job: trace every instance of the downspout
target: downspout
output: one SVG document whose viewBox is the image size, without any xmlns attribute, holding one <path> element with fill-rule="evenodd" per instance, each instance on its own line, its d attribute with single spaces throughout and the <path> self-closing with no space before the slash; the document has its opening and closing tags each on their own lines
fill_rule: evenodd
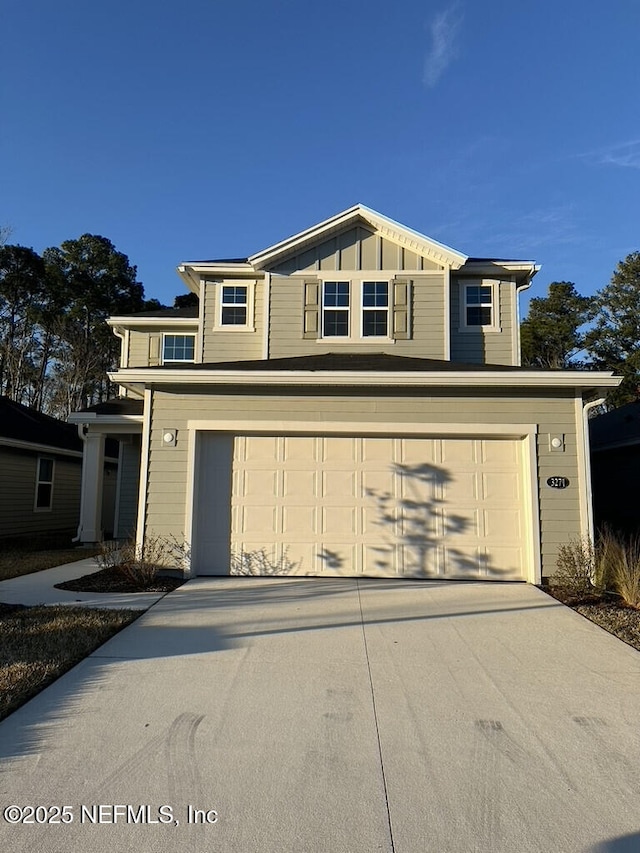
<svg viewBox="0 0 640 853">
<path fill-rule="evenodd" d="M 521 292 L 528 289 L 532 286 L 532 276 L 531 274 L 522 285 L 516 285 L 516 310 L 514 336 L 516 340 L 515 355 L 515 366 L 521 366 L 521 346 L 520 325 L 521 321 L 520 316 L 520 301 L 519 301 Z M 538 271 L 539 267 L 538 267 L 533 274 Z"/>
<path fill-rule="evenodd" d="M 587 534 L 593 543 L 594 537 L 594 526 L 593 513 L 592 492 L 591 471 L 590 446 L 588 420 L 588 416 L 591 409 L 601 405 L 605 402 L 605 398 L 600 398 L 583 404 L 583 430 L 584 452 L 584 464 L 587 495 Z"/>
<path fill-rule="evenodd" d="M 79 521 L 77 529 L 77 535 L 71 539 L 72 543 L 75 543 L 80 541 L 82 530 L 82 526 L 83 512 L 85 500 L 85 490 L 81 487 L 81 497 Z M 83 465 L 84 465 L 86 434 L 88 430 L 87 424 L 81 423 L 77 425 L 78 434 L 83 444 Z M 82 475 L 81 477 L 81 484 L 82 482 Z"/>
</svg>

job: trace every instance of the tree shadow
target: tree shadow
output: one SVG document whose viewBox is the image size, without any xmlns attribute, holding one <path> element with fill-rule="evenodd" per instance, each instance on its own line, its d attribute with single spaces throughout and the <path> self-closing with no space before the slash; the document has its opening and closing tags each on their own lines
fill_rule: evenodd
<svg viewBox="0 0 640 853">
<path fill-rule="evenodd" d="M 446 500 L 446 487 L 456 480 L 446 468 L 425 462 L 414 464 L 394 463 L 391 469 L 397 484 L 397 493 L 368 487 L 364 492 L 375 506 L 375 515 L 371 523 L 382 531 L 382 542 L 371 546 L 370 551 L 375 555 L 371 568 L 378 573 L 401 570 L 404 577 L 434 577 L 441 576 L 466 578 L 491 577 L 513 578 L 513 568 L 496 566 L 491 556 L 483 547 L 466 547 L 457 537 L 473 537 L 477 521 L 470 513 L 466 515 L 461 511 L 451 511 L 451 501 Z M 333 569 L 337 567 L 338 557 L 333 555 Z"/>
</svg>

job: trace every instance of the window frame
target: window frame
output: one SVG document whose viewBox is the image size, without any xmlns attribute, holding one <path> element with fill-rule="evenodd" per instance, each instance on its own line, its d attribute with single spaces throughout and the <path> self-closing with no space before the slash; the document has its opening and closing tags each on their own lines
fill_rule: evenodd
<svg viewBox="0 0 640 853">
<path fill-rule="evenodd" d="M 197 335 L 196 333 L 188 332 L 162 332 L 161 359 L 160 363 L 163 365 L 168 364 L 174 364 L 195 363 L 196 359 Z M 189 337 L 193 339 L 193 358 L 187 359 L 167 359 L 165 356 L 165 351 L 166 339 L 169 337 L 178 337 L 185 338 Z"/>
<path fill-rule="evenodd" d="M 460 331 L 471 333 L 481 330 L 487 332 L 500 332 L 499 317 L 500 313 L 499 296 L 499 281 L 490 279 L 474 279 L 460 282 Z M 471 307 L 491 307 L 491 322 L 487 324 L 470 324 L 467 320 L 467 310 Z M 491 304 L 482 301 L 469 304 L 467 292 L 472 288 L 487 287 L 491 288 Z"/>
<path fill-rule="evenodd" d="M 254 322 L 254 311 L 255 281 L 231 280 L 225 280 L 217 282 L 216 294 L 215 329 L 227 332 L 251 332 L 255 331 Z M 246 312 L 245 324 L 237 324 L 223 323 L 223 308 L 232 306 L 237 306 L 244 305 Z M 225 303 L 223 297 L 225 287 L 238 287 L 245 288 L 246 292 L 246 298 L 244 303 Z"/>
<path fill-rule="evenodd" d="M 352 339 L 352 284 L 350 280 L 339 279 L 328 279 L 321 282 L 321 291 L 320 295 L 321 305 L 320 330 L 321 334 L 320 336 L 322 340 L 330 339 L 343 341 Z M 328 311 L 346 314 L 347 320 L 347 333 L 344 335 L 337 335 L 325 334 L 325 315 Z M 348 302 L 346 306 L 335 305 L 335 306 L 325 304 L 326 287 L 333 284 L 338 285 L 347 285 L 347 294 Z"/>
<path fill-rule="evenodd" d="M 387 341 L 391 340 L 389 333 L 392 321 L 391 305 L 392 301 L 391 295 L 392 291 L 390 280 L 362 278 L 360 282 L 360 337 L 367 340 L 371 339 Z M 386 306 L 364 306 L 365 286 L 368 284 L 378 285 L 383 284 L 386 286 Z M 386 330 L 385 334 L 379 335 L 365 335 L 365 312 L 384 314 L 386 315 Z"/>
<path fill-rule="evenodd" d="M 42 456 L 38 455 L 36 462 L 36 472 L 34 502 L 34 512 L 51 512 L 53 508 L 53 504 L 55 477 L 55 458 L 48 456 Z M 50 486 L 48 505 L 40 505 L 39 501 L 40 486 Z M 50 479 L 43 479 L 41 475 L 41 462 L 51 462 L 51 475 Z"/>
</svg>

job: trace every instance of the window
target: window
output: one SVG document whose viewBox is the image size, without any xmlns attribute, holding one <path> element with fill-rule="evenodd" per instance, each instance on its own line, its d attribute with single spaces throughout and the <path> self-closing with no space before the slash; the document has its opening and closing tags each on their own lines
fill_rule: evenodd
<svg viewBox="0 0 640 853">
<path fill-rule="evenodd" d="M 486 284 L 470 284 L 464 285 L 464 325 L 468 327 L 477 327 L 494 326 L 494 305 L 493 288 L 492 284 Z"/>
<path fill-rule="evenodd" d="M 322 315 L 322 331 L 323 337 L 335 336 L 340 337 L 349 337 L 350 282 L 326 281 L 323 286 Z"/>
<path fill-rule="evenodd" d="M 42 511 L 51 510 L 52 506 L 54 471 L 54 460 L 50 458 L 39 457 L 37 461 L 37 473 L 35 503 L 35 509 Z"/>
<path fill-rule="evenodd" d="M 183 335 L 165 334 L 163 337 L 163 363 L 172 362 L 194 362 L 195 358 L 195 335 Z"/>
<path fill-rule="evenodd" d="M 226 326 L 247 326 L 248 322 L 248 290 L 247 286 L 232 285 L 225 285 L 222 287 L 221 310 L 221 325 Z"/>
<path fill-rule="evenodd" d="M 389 325 L 389 286 L 387 281 L 363 281 L 362 286 L 362 337 L 387 337 Z"/>
</svg>

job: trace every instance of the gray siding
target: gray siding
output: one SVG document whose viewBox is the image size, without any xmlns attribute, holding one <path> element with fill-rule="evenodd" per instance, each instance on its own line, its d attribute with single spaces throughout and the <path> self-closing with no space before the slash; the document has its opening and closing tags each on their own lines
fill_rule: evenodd
<svg viewBox="0 0 640 853">
<path fill-rule="evenodd" d="M 130 441 L 122 442 L 121 446 L 120 461 L 121 468 L 120 475 L 120 489 L 118 507 L 118 516 L 114 533 L 119 538 L 129 538 L 135 534 L 137 519 L 141 451 L 140 436 L 132 436 Z"/>
<path fill-rule="evenodd" d="M 339 393 L 293 394 L 284 389 L 274 389 L 270 394 L 259 391 L 245 394 L 189 395 L 164 391 L 154 393 L 148 490 L 147 521 L 151 532 L 179 537 L 184 535 L 188 457 L 186 429 L 188 419 L 210 419 L 228 422 L 230 431 L 235 431 L 239 420 L 274 420 L 274 431 L 280 431 L 279 422 L 288 420 L 317 423 L 320 431 L 324 421 L 331 420 L 388 424 L 390 433 L 401 433 L 403 422 L 486 424 L 538 424 L 537 458 L 543 575 L 553 574 L 558 547 L 572 537 L 582 535 L 579 497 L 581 477 L 576 439 L 575 400 L 569 393 L 483 392 L 481 388 L 471 396 L 464 396 L 442 389 L 428 389 L 398 394 L 388 390 L 342 389 Z M 180 430 L 178 445 L 172 449 L 163 446 L 161 440 L 162 428 L 169 423 Z M 571 486 L 564 490 L 551 489 L 545 485 L 547 478 L 554 475 L 568 476 Z M 566 448 L 564 453 L 551 452 L 548 437 L 558 433 L 565 434 Z"/>
<path fill-rule="evenodd" d="M 406 277 L 410 283 L 410 336 L 408 340 L 387 341 L 373 338 L 360 338 L 353 336 L 342 341 L 303 338 L 304 310 L 304 282 L 306 277 L 298 276 L 284 277 L 274 276 L 271 283 L 270 322 L 270 357 L 274 358 L 337 352 L 384 352 L 402 356 L 427 357 L 443 359 L 445 355 L 444 332 L 445 300 L 445 283 L 444 274 Z M 352 322 L 359 323 L 359 277 L 352 301 Z M 402 274 L 402 270 L 395 269 L 386 275 L 389 280 Z"/>
<path fill-rule="evenodd" d="M 61 531 L 76 531 L 79 520 L 81 472 L 82 459 L 45 453 L 39 454 L 0 446 L 0 537 L 5 537 Z M 52 510 L 34 510 L 38 455 L 55 459 Z"/>
</svg>

